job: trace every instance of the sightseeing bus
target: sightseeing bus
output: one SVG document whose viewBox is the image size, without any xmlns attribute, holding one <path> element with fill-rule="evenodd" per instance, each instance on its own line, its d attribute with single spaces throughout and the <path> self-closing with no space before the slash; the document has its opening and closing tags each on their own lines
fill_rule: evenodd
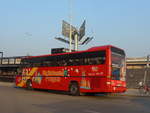
<svg viewBox="0 0 150 113">
<path fill-rule="evenodd" d="M 26 57 L 21 60 L 21 70 L 20 74 L 16 76 L 16 86 L 25 88 L 30 89 L 46 89 L 51 90 L 66 91 L 70 93 L 72 95 L 78 95 L 81 93 L 121 93 L 126 91 L 126 83 L 125 79 L 126 69 L 125 58 L 126 58 L 124 50 L 123 50 L 111 45 L 105 45 L 107 46 L 103 46 L 93 47 L 87 50 L 74 52 L 62 53 L 45 55 L 37 56 L 32 56 Z"/>
</svg>

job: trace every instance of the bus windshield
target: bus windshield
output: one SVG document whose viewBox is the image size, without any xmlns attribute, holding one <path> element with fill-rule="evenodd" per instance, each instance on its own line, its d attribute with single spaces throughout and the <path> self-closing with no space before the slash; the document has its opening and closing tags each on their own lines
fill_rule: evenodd
<svg viewBox="0 0 150 113">
<path fill-rule="evenodd" d="M 115 80 L 120 80 L 124 81 L 125 79 L 125 55 L 124 51 L 116 48 L 112 48 L 111 50 L 112 50 L 111 54 L 112 58 L 112 79 Z"/>
</svg>

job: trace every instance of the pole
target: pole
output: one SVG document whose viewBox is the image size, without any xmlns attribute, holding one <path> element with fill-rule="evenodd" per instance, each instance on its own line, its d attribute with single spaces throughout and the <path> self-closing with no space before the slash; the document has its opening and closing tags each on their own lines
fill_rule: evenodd
<svg viewBox="0 0 150 113">
<path fill-rule="evenodd" d="M 1 62 L 0 62 L 2 65 L 3 53 L 3 52 L 0 52 L 1 54 Z"/>
<path fill-rule="evenodd" d="M 145 71 L 144 76 L 144 83 L 142 84 L 146 85 L 146 82 L 148 73 L 149 65 L 149 61 L 150 55 L 147 55 L 147 59 Z"/>
<path fill-rule="evenodd" d="M 69 41 L 69 52 L 73 51 L 72 50 L 72 25 L 71 27 L 72 23 L 72 0 L 69 0 L 70 4 L 70 17 L 69 15 L 70 23 L 70 28 Z"/>
<path fill-rule="evenodd" d="M 75 37 L 75 51 L 78 51 L 78 34 L 76 34 Z"/>
<path fill-rule="evenodd" d="M 69 43 L 69 52 L 73 51 L 72 50 L 72 34 L 71 23 L 70 25 L 70 30 Z"/>
</svg>

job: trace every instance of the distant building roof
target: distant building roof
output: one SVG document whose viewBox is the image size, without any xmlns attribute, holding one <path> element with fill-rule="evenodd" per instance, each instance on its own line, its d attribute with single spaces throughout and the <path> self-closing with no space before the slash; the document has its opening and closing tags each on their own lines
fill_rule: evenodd
<svg viewBox="0 0 150 113">
<path fill-rule="evenodd" d="M 127 62 L 138 62 L 145 61 L 143 62 L 147 61 L 147 58 L 145 57 L 140 57 L 138 58 L 127 58 Z"/>
<path fill-rule="evenodd" d="M 136 69 L 141 68 L 145 68 L 145 66 L 146 66 L 148 62 L 147 63 L 147 58 L 145 57 L 141 57 L 137 58 L 127 58 L 126 60 L 127 68 L 130 69 L 134 69 L 132 68 Z M 150 62 L 149 63 L 150 65 Z"/>
<path fill-rule="evenodd" d="M 26 56 L 16 56 L 14 57 L 6 57 L 0 58 L 0 67 L 14 67 L 18 65 L 20 65 L 21 61 L 21 59 L 25 57 Z"/>
</svg>

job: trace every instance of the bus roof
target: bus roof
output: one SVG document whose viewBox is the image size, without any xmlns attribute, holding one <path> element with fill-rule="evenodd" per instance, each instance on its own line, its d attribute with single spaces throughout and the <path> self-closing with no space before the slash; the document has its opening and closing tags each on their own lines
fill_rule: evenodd
<svg viewBox="0 0 150 113">
<path fill-rule="evenodd" d="M 25 57 L 25 59 L 27 58 L 31 59 L 30 58 L 45 57 L 50 56 L 55 56 L 69 54 L 80 53 L 85 52 L 89 52 L 101 50 L 111 47 L 117 48 L 121 50 L 123 50 L 119 48 L 112 45 L 105 45 L 103 46 L 98 46 L 92 47 L 86 50 L 81 51 L 69 52 L 64 53 L 50 54 L 43 55 L 35 56 L 29 56 Z"/>
</svg>

